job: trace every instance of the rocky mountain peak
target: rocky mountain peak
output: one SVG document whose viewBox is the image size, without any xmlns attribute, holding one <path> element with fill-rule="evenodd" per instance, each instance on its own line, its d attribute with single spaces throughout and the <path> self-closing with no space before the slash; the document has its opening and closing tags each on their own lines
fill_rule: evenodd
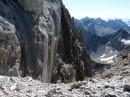
<svg viewBox="0 0 130 97">
<path fill-rule="evenodd" d="M 76 32 L 74 24 L 68 11 L 64 6 L 61 0 L 0 0 L 0 65 L 0 74 L 4 75 L 17 76 L 30 76 L 35 79 L 39 79 L 44 82 L 56 82 L 60 80 L 62 82 L 70 82 L 74 80 L 83 80 L 87 76 L 91 76 L 91 71 L 89 67 L 91 61 L 88 54 L 87 54 L 82 40 L 81 35 Z"/>
</svg>

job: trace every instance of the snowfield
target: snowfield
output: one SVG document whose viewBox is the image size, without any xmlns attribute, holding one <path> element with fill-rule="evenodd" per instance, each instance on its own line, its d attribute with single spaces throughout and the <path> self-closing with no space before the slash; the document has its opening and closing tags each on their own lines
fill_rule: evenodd
<svg viewBox="0 0 130 97">
<path fill-rule="evenodd" d="M 104 47 L 106 48 L 102 48 L 98 49 L 98 50 L 95 54 L 95 52 L 91 52 L 91 53 L 90 56 L 91 54 L 91 59 L 92 59 L 96 62 L 104 64 L 113 64 L 114 61 L 112 60 L 118 55 L 118 51 L 108 46 Z M 101 52 L 100 50 L 101 49 Z M 102 53 L 99 53 L 100 52 Z M 96 57 L 95 58 L 95 56 L 96 56 Z"/>
<path fill-rule="evenodd" d="M 105 62 L 109 64 L 113 63 L 113 58 L 114 58 L 118 55 L 112 55 L 114 56 L 106 57 L 105 59 L 105 55 L 103 58 L 101 55 L 100 60 L 101 62 Z"/>
</svg>

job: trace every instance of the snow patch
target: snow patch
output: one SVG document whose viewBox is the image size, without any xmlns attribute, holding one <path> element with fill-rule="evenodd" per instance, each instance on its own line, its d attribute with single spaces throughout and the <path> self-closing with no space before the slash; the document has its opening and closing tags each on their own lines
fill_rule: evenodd
<svg viewBox="0 0 130 97">
<path fill-rule="evenodd" d="M 122 39 L 121 42 L 125 45 L 130 45 L 130 40 L 128 40 Z"/>
<path fill-rule="evenodd" d="M 107 49 L 110 47 L 106 46 L 106 50 Z"/>
<path fill-rule="evenodd" d="M 110 64 L 111 63 L 113 63 L 113 58 L 114 58 L 118 55 L 114 55 L 109 57 L 104 58 L 106 57 L 100 59 L 100 61 Z"/>
<path fill-rule="evenodd" d="M 112 49 L 110 52 L 111 53 L 113 53 Z"/>
<path fill-rule="evenodd" d="M 102 56 L 99 56 L 102 58 L 106 56 L 104 53 Z"/>
</svg>

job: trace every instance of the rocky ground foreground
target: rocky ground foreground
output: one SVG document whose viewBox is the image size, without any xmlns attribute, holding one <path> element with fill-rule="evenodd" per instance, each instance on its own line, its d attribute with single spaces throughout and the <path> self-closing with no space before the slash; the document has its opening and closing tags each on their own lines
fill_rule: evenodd
<svg viewBox="0 0 130 97">
<path fill-rule="evenodd" d="M 108 80 L 101 79 L 97 79 L 91 78 L 86 80 L 86 81 L 70 83 L 71 84 L 62 84 L 64 83 L 56 84 L 42 83 L 38 81 L 33 79 L 30 77 L 22 78 L 14 77 L 0 76 L 0 97 L 130 97 L 130 78 L 121 76 L 117 76 L 112 78 L 106 79 Z"/>
</svg>

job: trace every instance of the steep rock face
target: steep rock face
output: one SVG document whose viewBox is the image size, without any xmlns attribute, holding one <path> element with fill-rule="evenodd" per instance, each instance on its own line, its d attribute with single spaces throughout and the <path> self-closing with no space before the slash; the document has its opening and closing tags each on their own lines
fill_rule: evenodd
<svg viewBox="0 0 130 97">
<path fill-rule="evenodd" d="M 61 36 L 59 40 L 58 51 L 56 63 L 56 67 L 54 71 L 54 76 L 53 81 L 61 80 L 63 82 L 70 82 L 76 80 L 82 80 L 87 76 L 92 76 L 90 66 L 90 64 L 94 64 L 93 60 L 92 62 L 91 60 L 85 49 L 85 47 L 82 39 L 81 34 L 76 31 L 74 25 L 74 21 L 71 17 L 67 9 L 63 6 L 62 6 L 61 10 L 62 14 L 61 17 L 61 21 L 62 27 Z"/>
<path fill-rule="evenodd" d="M 13 38 L 9 37 L 12 41 L 8 46 L 10 45 L 15 47 L 12 51 L 14 50 L 17 53 L 14 55 L 9 55 L 8 54 L 9 58 L 13 58 L 15 59 L 10 61 L 15 63 L 8 63 L 2 64 L 5 66 L 14 65 L 19 62 L 19 69 L 21 70 L 18 70 L 22 76 L 26 76 L 28 75 L 33 77 L 34 78 L 40 78 L 41 81 L 46 82 L 57 82 L 53 80 L 54 76 L 58 76 L 59 73 L 52 73 L 56 71 L 57 71 L 57 66 L 58 68 L 61 66 L 58 61 L 60 59 L 62 60 L 65 66 L 63 67 L 69 67 L 71 68 L 64 71 L 68 73 L 67 71 L 71 69 L 72 73 L 70 73 L 72 77 L 67 79 L 63 73 L 61 67 L 60 69 L 62 77 L 66 79 L 60 80 L 63 82 L 67 82 L 64 80 L 71 80 L 74 76 L 74 79 L 80 80 L 84 80 L 85 75 L 89 74 L 91 77 L 91 70 L 80 78 L 77 75 L 79 71 L 82 71 L 83 73 L 87 71 L 89 63 L 86 64 L 86 58 L 90 58 L 86 54 L 86 52 L 81 41 L 82 40 L 77 37 L 79 37 L 74 30 L 73 23 L 71 23 L 71 18 L 68 12 L 65 8 L 60 0 L 1 0 L 0 3 L 0 15 L 4 20 L 5 18 L 4 22 L 9 22 L 9 30 L 12 29 L 13 35 L 12 33 Z M 6 35 L 6 33 L 2 30 L 2 34 Z M 81 70 L 80 70 L 79 66 L 82 66 Z M 1 48 L 6 48 L 1 45 Z M 11 31 L 7 31 L 5 32 L 10 32 L 11 34 Z M 59 81 L 59 78 L 55 79 Z M 5 40 L 3 39 L 4 42 L 6 42 Z M 0 59 L 1 62 L 3 60 L 1 59 Z M 2 27 L 1 24 L 0 27 Z M 83 68 L 86 67 L 86 69 Z"/>
<path fill-rule="evenodd" d="M 0 15 L 0 73 L 6 75 L 11 75 L 13 74 L 14 76 L 18 76 L 17 67 L 14 67 L 17 65 L 19 68 L 20 60 L 20 47 L 19 42 L 15 33 L 15 29 L 16 30 L 14 26 L 15 25 L 13 25 L 8 21 L 2 17 Z"/>
<path fill-rule="evenodd" d="M 20 3 L 21 6 L 23 6 L 24 10 L 31 13 L 35 14 L 39 14 L 40 15 L 42 11 L 43 0 L 15 0 L 19 3 Z"/>
</svg>

